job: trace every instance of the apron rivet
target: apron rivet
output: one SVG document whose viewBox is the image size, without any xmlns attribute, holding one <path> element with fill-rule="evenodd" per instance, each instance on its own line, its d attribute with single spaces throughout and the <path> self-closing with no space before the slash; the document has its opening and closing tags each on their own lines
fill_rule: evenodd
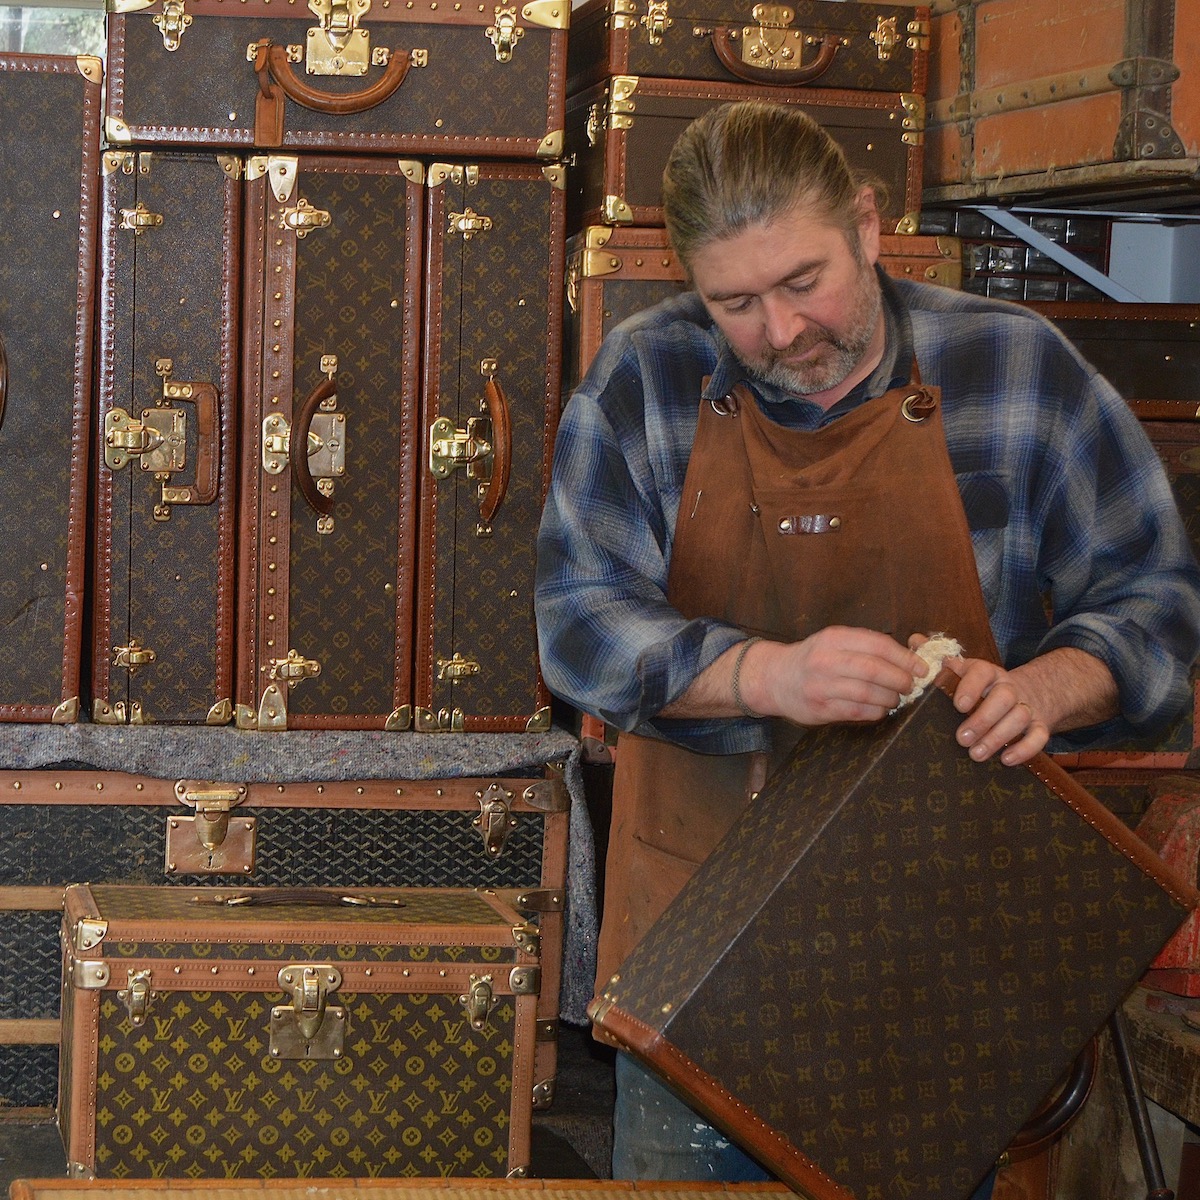
<svg viewBox="0 0 1200 1200">
<path fill-rule="evenodd" d="M 841 523 L 841 517 L 830 517 L 828 524 L 829 528 L 832 529 L 840 528 Z"/>
<path fill-rule="evenodd" d="M 793 533 L 795 526 L 794 518 L 787 517 L 780 520 L 778 526 L 780 532 L 786 534 Z"/>
</svg>

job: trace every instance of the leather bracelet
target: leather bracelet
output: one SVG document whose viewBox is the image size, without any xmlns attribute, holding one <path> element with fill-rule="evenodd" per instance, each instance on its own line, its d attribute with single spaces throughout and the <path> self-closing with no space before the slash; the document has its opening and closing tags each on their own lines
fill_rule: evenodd
<svg viewBox="0 0 1200 1200">
<path fill-rule="evenodd" d="M 756 712 L 749 707 L 742 698 L 740 690 L 740 675 L 744 659 L 751 646 L 764 639 L 757 636 L 752 636 L 743 641 L 735 660 L 731 680 L 731 689 L 732 697 L 736 706 L 745 717 L 752 719 L 763 719 L 764 715 Z"/>
</svg>

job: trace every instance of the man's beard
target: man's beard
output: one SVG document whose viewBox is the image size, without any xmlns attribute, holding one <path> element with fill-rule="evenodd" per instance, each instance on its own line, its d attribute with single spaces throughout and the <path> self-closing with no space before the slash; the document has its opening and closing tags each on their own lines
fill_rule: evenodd
<svg viewBox="0 0 1200 1200">
<path fill-rule="evenodd" d="M 762 356 L 743 360 L 743 365 L 757 378 L 797 395 L 811 395 L 826 392 L 844 382 L 862 360 L 873 340 L 882 301 L 882 297 L 870 266 L 866 266 L 859 278 L 855 300 L 844 334 L 839 336 L 823 326 L 811 325 L 783 352 L 767 347 Z M 797 364 L 788 362 L 819 345 L 820 353 L 814 360 Z"/>
</svg>

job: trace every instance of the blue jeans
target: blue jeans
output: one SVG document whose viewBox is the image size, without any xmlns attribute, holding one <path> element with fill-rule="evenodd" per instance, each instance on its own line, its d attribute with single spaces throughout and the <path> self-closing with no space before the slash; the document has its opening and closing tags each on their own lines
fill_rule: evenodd
<svg viewBox="0 0 1200 1200">
<path fill-rule="evenodd" d="M 612 1173 L 614 1180 L 664 1180 L 737 1182 L 764 1181 L 773 1178 L 765 1169 L 701 1117 L 655 1076 L 630 1055 L 619 1052 L 616 1057 L 616 1093 Z M 970 1200 L 990 1200 L 994 1171 L 982 1182 Z"/>
<path fill-rule="evenodd" d="M 664 1180 L 738 1182 L 770 1180 L 771 1176 L 742 1150 L 703 1119 L 629 1054 L 616 1054 L 616 1092 L 612 1176 L 618 1180 Z"/>
</svg>

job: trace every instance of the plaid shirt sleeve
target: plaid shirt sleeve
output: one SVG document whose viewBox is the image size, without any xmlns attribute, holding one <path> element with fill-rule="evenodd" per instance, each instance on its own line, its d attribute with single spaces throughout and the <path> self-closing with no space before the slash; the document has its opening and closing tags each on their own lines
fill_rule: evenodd
<svg viewBox="0 0 1200 1200">
<path fill-rule="evenodd" d="M 1099 727 L 1056 737 L 1051 749 L 1064 750 L 1158 730 L 1185 706 L 1190 692 L 1190 668 L 1200 650 L 1200 573 L 1161 461 L 1127 404 L 1047 321 L 1030 310 L 940 289 L 897 285 L 909 303 L 915 348 L 925 379 L 942 387 L 948 444 L 971 527 L 977 565 L 995 637 L 1005 665 L 1012 667 L 1058 647 L 1078 647 L 1106 663 L 1118 684 L 1122 717 Z"/>
</svg>

